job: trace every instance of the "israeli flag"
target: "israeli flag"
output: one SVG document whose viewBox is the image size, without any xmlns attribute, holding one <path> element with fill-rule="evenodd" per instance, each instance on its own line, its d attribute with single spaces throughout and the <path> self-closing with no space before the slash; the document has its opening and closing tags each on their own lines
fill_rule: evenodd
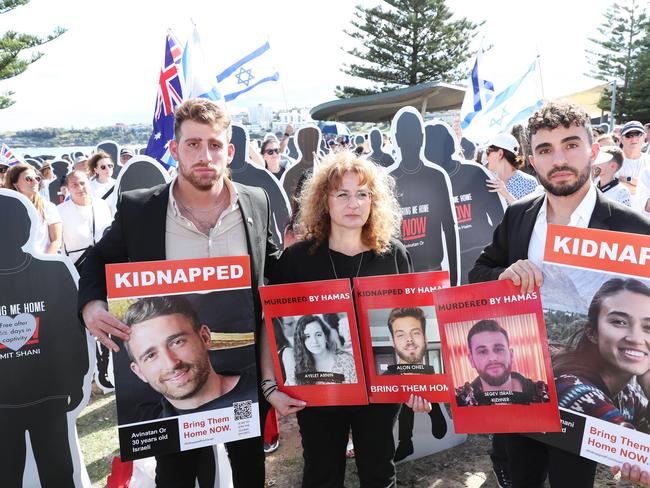
<svg viewBox="0 0 650 488">
<path fill-rule="evenodd" d="M 478 144 L 483 144 L 497 134 L 509 131 L 514 125 L 527 122 L 528 118 L 542 105 L 543 100 L 539 62 L 537 57 L 523 66 L 513 66 L 513 56 L 506 56 L 511 59 L 499 59 L 498 52 L 493 49 L 485 50 L 481 48 L 477 54 L 461 109 L 461 128 L 463 136 Z"/>
<path fill-rule="evenodd" d="M 196 98 L 207 98 L 216 102 L 223 101 L 223 97 L 214 78 L 214 72 L 208 75 L 207 67 L 198 32 L 195 26 L 192 37 L 187 42 L 183 51 L 182 60 L 182 69 L 184 77 L 184 87 L 183 92 L 185 99 Z"/>
<path fill-rule="evenodd" d="M 217 82 L 226 102 L 233 100 L 239 96 L 266 82 L 275 81 L 279 80 L 279 74 L 276 69 L 272 66 L 270 55 L 270 46 L 268 41 L 261 46 L 227 68 L 217 76 Z"/>
</svg>

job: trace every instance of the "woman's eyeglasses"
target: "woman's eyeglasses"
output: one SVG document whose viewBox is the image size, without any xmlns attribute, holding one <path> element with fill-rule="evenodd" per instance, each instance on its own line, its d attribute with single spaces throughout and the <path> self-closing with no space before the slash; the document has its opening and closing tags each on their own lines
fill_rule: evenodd
<svg viewBox="0 0 650 488">
<path fill-rule="evenodd" d="M 25 181 L 29 183 L 31 183 L 35 181 L 38 182 L 40 182 L 42 178 L 39 176 L 25 176 Z"/>
<path fill-rule="evenodd" d="M 337 202 L 337 203 L 346 204 L 350 202 L 351 198 L 355 198 L 357 202 L 361 203 L 365 203 L 369 201 L 371 197 L 371 193 L 368 191 L 360 191 L 354 194 L 351 194 L 347 192 L 341 191 L 335 193 L 333 195 Z"/>
<path fill-rule="evenodd" d="M 115 166 L 113 164 L 110 164 L 106 165 L 102 165 L 98 167 L 102 170 L 108 169 L 107 168 L 111 169 Z"/>
<path fill-rule="evenodd" d="M 271 155 L 276 154 L 280 154 L 280 149 L 267 149 L 269 150 L 265 150 L 265 154 L 270 156 Z"/>
</svg>

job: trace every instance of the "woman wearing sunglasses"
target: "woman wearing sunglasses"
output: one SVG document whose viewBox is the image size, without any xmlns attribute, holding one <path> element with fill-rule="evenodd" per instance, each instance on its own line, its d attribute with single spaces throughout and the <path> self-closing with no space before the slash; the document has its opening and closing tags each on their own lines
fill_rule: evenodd
<svg viewBox="0 0 650 488">
<path fill-rule="evenodd" d="M 280 146 L 274 138 L 269 138 L 262 143 L 261 148 L 261 153 L 264 160 L 266 169 L 268 170 L 279 180 L 286 169 L 280 164 L 281 159 L 280 152 Z"/>
<path fill-rule="evenodd" d="M 33 240 L 35 244 L 35 249 L 41 252 L 49 254 L 54 254 L 58 252 L 62 243 L 62 221 L 56 206 L 52 203 L 42 198 L 39 192 L 41 177 L 31 165 L 24 163 L 19 163 L 9 168 L 5 176 L 4 185 L 5 188 L 17 191 L 25 196 L 33 203 L 37 210 L 40 218 L 37 228 L 37 233 Z"/>
<path fill-rule="evenodd" d="M 99 151 L 91 156 L 87 163 L 89 176 L 92 178 L 90 184 L 93 195 L 97 198 L 106 199 L 112 193 L 116 180 L 112 177 L 114 164 L 109 154 L 103 151 Z"/>
</svg>

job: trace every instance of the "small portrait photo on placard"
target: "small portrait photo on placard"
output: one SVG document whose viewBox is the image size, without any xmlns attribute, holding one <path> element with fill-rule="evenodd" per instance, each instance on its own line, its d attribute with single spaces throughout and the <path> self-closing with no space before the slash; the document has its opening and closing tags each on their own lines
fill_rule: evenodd
<svg viewBox="0 0 650 488">
<path fill-rule="evenodd" d="M 346 311 L 337 313 L 313 314 L 294 316 L 272 317 L 277 352 L 285 386 L 336 384 L 356 384 L 358 381 L 352 347 L 348 317 Z"/>
<path fill-rule="evenodd" d="M 458 407 L 512 405 L 524 405 L 549 402 L 548 380 L 545 369 L 544 355 L 538 333 L 539 327 L 535 313 L 524 314 L 445 324 L 445 331 L 451 354 L 449 359 L 451 366 L 451 373 L 455 394 L 455 402 Z"/>
<path fill-rule="evenodd" d="M 381 309 L 372 309 L 368 311 L 375 372 L 378 375 L 437 374 L 443 373 L 440 338 L 435 313 L 435 306 L 412 306 Z"/>
</svg>

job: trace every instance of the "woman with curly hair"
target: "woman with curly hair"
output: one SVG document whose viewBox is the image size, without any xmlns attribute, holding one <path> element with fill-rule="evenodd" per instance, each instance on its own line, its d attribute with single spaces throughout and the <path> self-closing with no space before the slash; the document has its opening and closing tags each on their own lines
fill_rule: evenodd
<svg viewBox="0 0 650 488">
<path fill-rule="evenodd" d="M 353 356 L 349 353 L 340 349 L 337 335 L 328 324 L 316 315 L 305 315 L 298 320 L 294 336 L 295 379 L 297 385 L 308 384 L 314 384 L 314 382 L 304 379 L 304 373 L 322 372 L 335 373 L 334 379 L 326 381 L 319 381 L 319 383 L 357 383 L 357 376 Z"/>
<path fill-rule="evenodd" d="M 351 280 L 355 277 L 407 273 L 412 269 L 409 255 L 403 245 L 396 239 L 400 231 L 401 213 L 394 192 L 394 180 L 381 168 L 370 161 L 357 158 L 352 152 L 345 151 L 326 156 L 306 182 L 301 193 L 299 214 L 296 227 L 297 242 L 285 250 L 276 268 L 274 283 L 292 283 L 346 278 Z M 306 407 L 297 413 L 304 453 L 303 487 L 340 487 L 344 485 L 348 433 L 351 428 L 354 439 L 355 457 L 361 486 L 393 486 L 396 482 L 393 458 L 395 451 L 393 428 L 400 408 L 400 404 L 372 404 L 360 406 Z M 408 403 L 415 411 L 422 412 L 431 410 L 431 405 L 419 397 L 412 396 Z M 314 321 L 313 331 L 318 332 Z M 273 389 L 268 396 L 276 394 Z M 294 348 L 298 337 L 294 337 Z"/>
</svg>

